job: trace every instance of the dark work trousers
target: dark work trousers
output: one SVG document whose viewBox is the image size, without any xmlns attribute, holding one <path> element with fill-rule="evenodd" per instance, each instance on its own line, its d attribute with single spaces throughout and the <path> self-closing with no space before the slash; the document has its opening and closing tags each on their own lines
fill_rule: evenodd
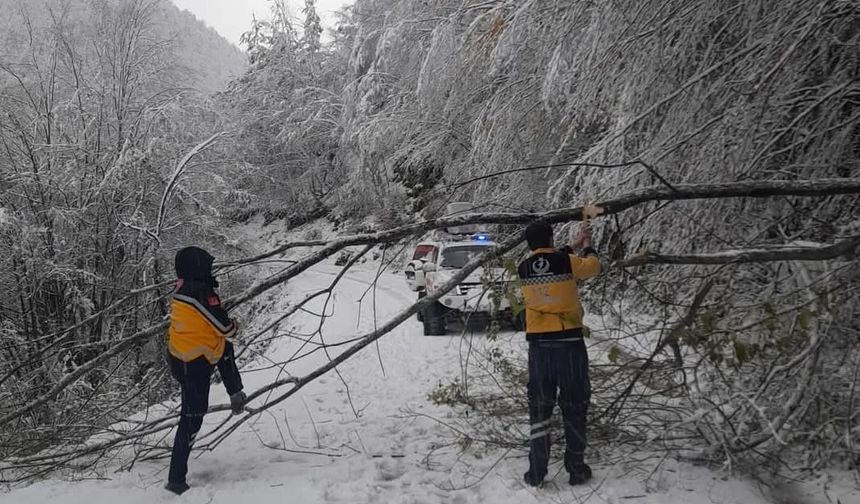
<svg viewBox="0 0 860 504">
<path fill-rule="evenodd" d="M 194 441 L 202 425 L 203 418 L 208 409 L 210 381 L 214 367 L 203 356 L 188 362 L 184 362 L 169 354 L 168 361 L 172 376 L 179 382 L 181 389 L 181 401 L 180 419 L 173 446 L 168 481 L 175 483 L 185 482 L 188 461 Z M 217 365 L 227 392 L 231 395 L 242 390 L 242 383 L 235 360 L 232 344 L 227 342 L 224 353 Z"/>
<path fill-rule="evenodd" d="M 564 455 L 565 468 L 570 472 L 573 467 L 584 462 L 583 456 L 586 446 L 586 417 L 591 394 L 588 367 L 588 358 L 585 343 L 581 340 L 569 342 L 532 341 L 529 346 L 528 365 L 529 376 L 528 391 L 530 425 L 530 475 L 539 481 L 547 475 L 551 443 L 550 434 L 550 421 L 557 398 L 563 419 L 566 447 Z"/>
<path fill-rule="evenodd" d="M 234 348 L 231 342 L 227 341 L 225 345 L 225 349 L 221 359 L 217 362 L 217 367 L 227 392 L 230 396 L 244 389 L 239 372 L 235 360 Z"/>
</svg>

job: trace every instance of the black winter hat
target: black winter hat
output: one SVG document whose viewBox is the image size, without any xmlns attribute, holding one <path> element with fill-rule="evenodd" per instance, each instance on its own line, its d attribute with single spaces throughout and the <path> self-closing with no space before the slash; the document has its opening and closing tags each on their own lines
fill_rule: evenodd
<svg viewBox="0 0 860 504">
<path fill-rule="evenodd" d="M 534 221 L 527 226 L 525 230 L 524 235 L 530 249 L 533 250 L 540 248 L 545 248 L 552 247 L 553 243 L 553 230 L 551 225 L 543 221 Z"/>
<path fill-rule="evenodd" d="M 176 253 L 175 260 L 175 269 L 177 277 L 190 280 L 214 281 L 212 274 L 212 265 L 214 260 L 213 256 L 204 250 L 198 247 L 191 246 L 183 248 Z"/>
</svg>

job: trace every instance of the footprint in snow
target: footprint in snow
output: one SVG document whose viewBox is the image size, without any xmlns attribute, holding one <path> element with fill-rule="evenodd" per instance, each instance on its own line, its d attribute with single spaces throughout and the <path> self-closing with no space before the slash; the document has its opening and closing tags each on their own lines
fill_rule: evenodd
<svg viewBox="0 0 860 504">
<path fill-rule="evenodd" d="M 406 473 L 406 469 L 403 463 L 398 460 L 381 460 L 376 463 L 378 474 L 378 479 L 382 481 L 392 481 L 401 477 Z"/>
</svg>

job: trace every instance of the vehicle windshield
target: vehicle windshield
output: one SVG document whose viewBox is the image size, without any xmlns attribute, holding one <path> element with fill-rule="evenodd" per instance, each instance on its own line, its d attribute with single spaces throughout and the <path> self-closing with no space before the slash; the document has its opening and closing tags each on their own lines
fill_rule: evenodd
<svg viewBox="0 0 860 504">
<path fill-rule="evenodd" d="M 441 268 L 453 268 L 458 269 L 464 267 L 466 263 L 475 257 L 495 247 L 486 245 L 471 245 L 469 246 L 461 246 L 446 248 L 442 253 L 442 258 L 440 264 Z"/>
</svg>

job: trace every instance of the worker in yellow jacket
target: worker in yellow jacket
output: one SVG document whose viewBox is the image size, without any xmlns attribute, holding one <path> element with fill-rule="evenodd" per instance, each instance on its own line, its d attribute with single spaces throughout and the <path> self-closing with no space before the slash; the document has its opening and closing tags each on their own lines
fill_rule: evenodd
<svg viewBox="0 0 860 504">
<path fill-rule="evenodd" d="M 540 221 L 530 224 L 525 231 L 525 237 L 531 252 L 518 266 L 525 311 L 526 338 L 529 343 L 528 364 L 529 381 L 527 386 L 530 423 L 530 468 L 524 475 L 524 481 L 531 486 L 541 485 L 547 473 L 550 450 L 550 425 L 552 413 L 557 399 L 562 414 L 566 444 L 564 460 L 571 485 L 581 484 L 592 477 L 591 469 L 584 461 L 584 451 L 586 447 L 586 416 L 590 399 L 590 387 L 587 352 L 583 337 L 583 309 L 579 299 L 577 281 L 596 276 L 600 273 L 600 265 L 596 252 L 592 247 L 590 227 L 584 222 L 573 245 L 580 250 L 576 256 L 568 246 L 561 250 L 554 248 L 553 231 L 549 224 Z"/>
<path fill-rule="evenodd" d="M 240 375 L 236 363 L 232 344 L 228 339 L 235 334 L 238 325 L 228 315 L 215 291 L 218 284 L 212 273 L 213 256 L 199 247 L 186 247 L 177 252 L 175 259 L 175 268 L 178 279 L 170 304 L 170 323 L 168 331 L 168 363 L 172 374 L 181 386 L 181 404 L 180 419 L 173 446 L 168 481 L 165 488 L 177 494 L 181 494 L 190 488 L 186 482 L 187 463 L 194 440 L 201 427 L 204 416 L 208 409 L 210 382 L 213 371 L 217 366 L 230 399 L 233 413 L 238 414 L 243 410 L 246 400 Z"/>
</svg>

